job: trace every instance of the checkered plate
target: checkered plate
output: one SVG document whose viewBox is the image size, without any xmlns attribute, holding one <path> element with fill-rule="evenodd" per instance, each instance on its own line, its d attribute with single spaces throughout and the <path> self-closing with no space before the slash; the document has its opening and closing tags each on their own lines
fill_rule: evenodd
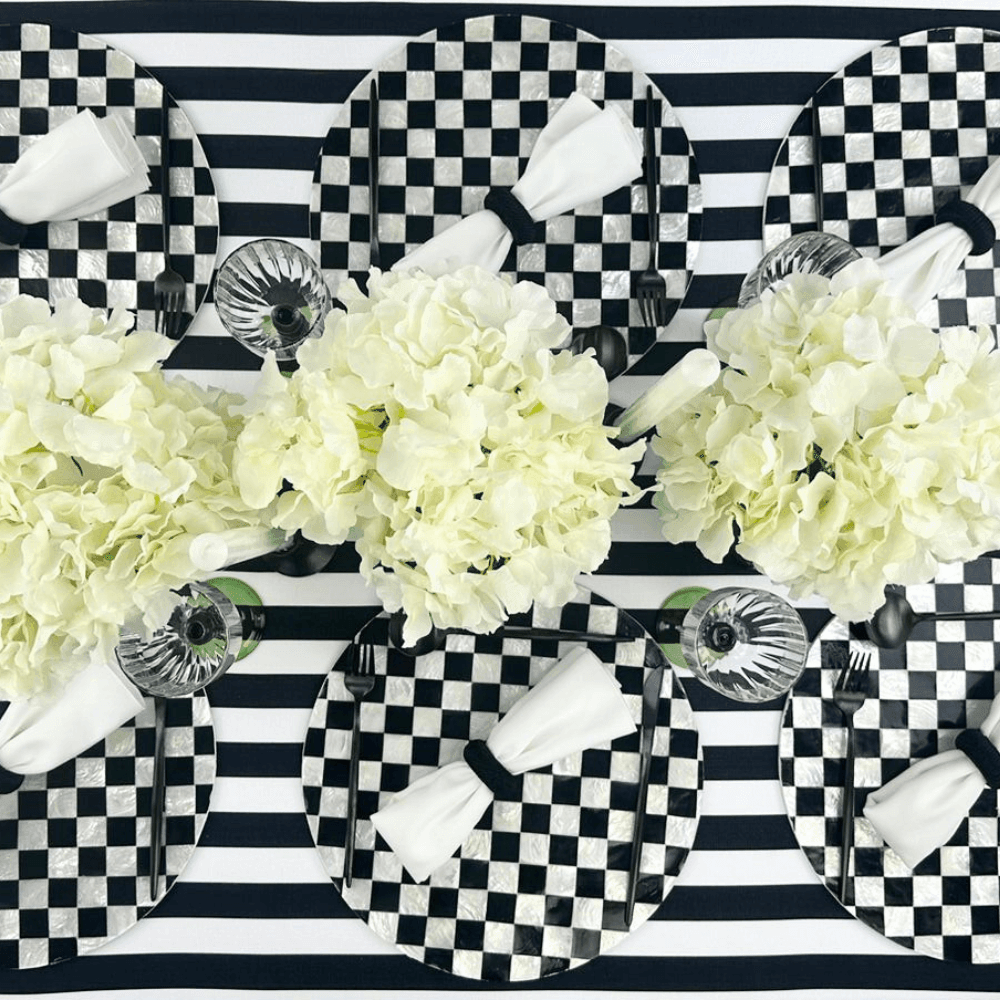
<svg viewBox="0 0 1000 1000">
<path fill-rule="evenodd" d="M 848 240 L 866 255 L 878 257 L 932 225 L 934 212 L 953 197 L 966 196 L 1000 151 L 1000 135 L 994 126 L 1000 99 L 1000 33 L 981 28 L 951 27 L 911 33 L 873 50 L 832 76 L 803 108 L 779 150 L 768 183 L 762 226 L 766 251 L 794 233 L 816 229 L 814 108 L 819 121 L 823 198 L 823 230 Z M 997 296 L 1000 285 L 1000 243 L 991 253 L 967 258 L 964 267 L 920 314 L 920 319 L 935 328 L 983 323 L 997 327 Z"/>
<path fill-rule="evenodd" d="M 146 192 L 85 219 L 34 225 L 19 248 L 0 247 L 0 301 L 7 301 L 21 292 L 50 300 L 77 295 L 90 305 L 105 308 L 119 305 L 138 313 L 137 329 L 153 329 L 153 280 L 163 267 L 159 176 L 162 85 L 126 55 L 95 38 L 44 23 L 0 24 L 0 178 L 35 140 L 88 107 L 99 116 L 118 115 L 129 125 L 150 168 L 151 188 Z M 211 281 L 218 243 L 219 215 L 214 185 L 202 147 L 184 110 L 171 106 L 171 263 L 187 280 L 186 313 L 192 317 L 203 302 Z"/>
<path fill-rule="evenodd" d="M 85 753 L 46 774 L 27 777 L 17 791 L 0 796 L 0 968 L 32 968 L 59 962 L 94 950 L 130 928 L 153 908 L 148 888 L 151 793 L 155 737 L 153 700 L 149 698 L 142 713 Z M 171 699 L 167 705 L 165 738 L 167 791 L 164 883 L 169 889 L 192 855 L 206 819 L 216 770 L 213 724 L 207 698 L 201 692 L 189 698 Z"/>
<path fill-rule="evenodd" d="M 874 651 L 871 694 L 854 718 L 857 733 L 855 846 L 852 884 L 855 903 L 846 909 L 885 937 L 934 958 L 976 963 L 1000 963 L 1000 824 L 996 791 L 986 788 L 952 839 L 912 870 L 888 847 L 861 813 L 868 790 L 879 788 L 917 760 L 953 747 L 957 734 L 982 722 L 994 696 L 1000 632 L 996 621 L 925 623 L 917 626 L 903 651 Z M 816 872 L 835 896 L 838 888 L 841 830 L 840 815 L 846 741 L 842 715 L 831 701 L 837 670 L 827 665 L 831 646 L 869 646 L 849 637 L 847 625 L 834 618 L 815 641 L 803 676 L 787 702 L 780 742 L 780 770 L 786 807 L 797 839 Z M 969 564 L 944 567 L 933 583 L 904 589 L 916 611 L 988 610 L 1000 606 L 1000 561 L 984 557 Z"/>
<path fill-rule="evenodd" d="M 620 52 L 575 27 L 528 15 L 492 15 L 469 19 L 429 33 L 407 44 L 375 70 L 380 102 L 380 240 L 385 267 L 479 208 L 491 186 L 512 186 L 522 174 L 540 131 L 571 92 L 579 90 L 599 104 L 618 104 L 641 132 L 644 126 L 647 77 L 634 69 Z M 545 285 L 572 326 L 609 325 L 627 334 L 631 364 L 657 341 L 657 331 L 643 325 L 633 294 L 633 280 L 648 264 L 648 232 L 645 186 L 638 177 L 635 183 L 544 224 L 544 241 L 513 249 L 503 270 Z M 319 244 L 321 266 L 334 293 L 347 276 L 361 278 L 369 267 L 368 102 L 370 76 L 350 96 L 326 138 L 314 175 L 311 211 L 311 235 Z M 667 282 L 668 315 L 672 317 L 687 290 L 697 257 L 701 232 L 702 193 L 694 155 L 678 118 L 654 85 L 660 112 L 660 244 L 658 265 Z"/>
<path fill-rule="evenodd" d="M 563 759 L 551 767 L 525 775 L 522 801 L 496 800 L 461 849 L 424 884 L 415 884 L 368 819 L 386 798 L 434 768 L 460 758 L 466 741 L 487 736 L 501 716 L 570 649 L 570 643 L 464 635 L 449 635 L 446 649 L 413 659 L 387 647 L 385 614 L 367 624 L 362 635 L 375 643 L 377 681 L 373 693 L 362 702 L 357 836 L 352 887 L 342 885 L 353 702 L 342 681 L 350 660 L 349 648 L 330 674 L 314 707 L 304 748 L 302 776 L 308 822 L 323 863 L 347 903 L 382 937 L 422 963 L 473 979 L 508 981 L 534 979 L 576 967 L 619 943 L 628 933 L 623 918 L 639 772 L 639 732 Z M 664 676 L 654 745 L 640 879 L 632 928 L 643 924 L 667 895 L 695 839 L 701 783 L 700 749 L 693 716 L 682 688 L 668 667 Z M 616 637 L 615 644 L 594 644 L 593 652 L 613 668 L 637 723 L 641 717 L 642 685 L 648 669 L 665 662 L 659 648 L 634 619 L 591 592 L 582 590 L 560 611 L 534 611 L 534 624 L 607 633 Z"/>
</svg>

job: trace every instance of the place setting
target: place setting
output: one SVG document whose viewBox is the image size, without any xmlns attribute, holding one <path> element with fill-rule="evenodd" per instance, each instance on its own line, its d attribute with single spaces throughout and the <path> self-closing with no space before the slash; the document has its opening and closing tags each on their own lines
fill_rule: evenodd
<svg viewBox="0 0 1000 1000">
<path fill-rule="evenodd" d="M 543 285 L 574 331 L 609 328 L 625 339 L 624 371 L 659 341 L 687 290 L 697 258 L 701 234 L 702 193 L 697 165 L 684 130 L 665 96 L 614 47 L 577 28 L 531 15 L 487 15 L 441 27 L 409 42 L 381 64 L 355 88 L 326 137 L 314 175 L 310 219 L 318 263 L 334 295 L 348 276 L 363 282 L 370 268 L 439 267 L 473 263 Z M 643 273 L 656 285 L 656 303 L 644 311 L 637 286 Z"/>
<path fill-rule="evenodd" d="M 0 296 L 4 302 L 21 293 L 48 299 L 77 296 L 94 308 L 124 308 L 134 313 L 138 329 L 157 329 L 179 340 L 204 301 L 213 277 L 219 230 L 218 202 L 206 157 L 188 117 L 157 80 L 124 53 L 95 38 L 48 24 L 14 23 L 0 26 L 0 210 L 5 213 L 0 250 Z M 92 169 L 80 172 L 81 157 Z"/>
<path fill-rule="evenodd" d="M 518 617 L 489 636 L 458 631 L 442 636 L 443 647 L 416 654 L 393 644 L 394 621 L 384 613 L 365 625 L 326 679 L 313 710 L 303 752 L 302 778 L 307 818 L 324 866 L 344 899 L 374 932 L 420 962 L 467 978 L 500 981 L 534 980 L 579 966 L 615 946 L 653 914 L 674 883 L 694 842 L 702 777 L 698 733 L 682 687 L 658 647 L 633 618 L 592 592 L 581 590 L 559 610 Z"/>
</svg>

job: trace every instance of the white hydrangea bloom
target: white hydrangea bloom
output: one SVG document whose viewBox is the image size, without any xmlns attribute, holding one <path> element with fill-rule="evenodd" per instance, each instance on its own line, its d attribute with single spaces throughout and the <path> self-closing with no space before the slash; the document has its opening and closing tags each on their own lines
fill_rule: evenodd
<svg viewBox="0 0 1000 1000">
<path fill-rule="evenodd" d="M 652 446 L 663 462 L 658 478 L 663 488 L 657 499 L 668 541 L 694 541 L 711 560 L 720 561 L 739 535 L 736 550 L 798 598 L 818 593 L 840 617 L 865 620 L 882 604 L 885 585 L 923 582 L 934 576 L 940 563 L 970 560 L 1000 543 L 1000 358 L 989 331 L 955 328 L 936 333 L 916 321 L 908 304 L 887 294 L 876 264 L 861 259 L 831 278 L 794 274 L 754 304 L 706 325 L 708 344 L 729 367 L 717 383 L 660 423 Z"/>
<path fill-rule="evenodd" d="M 132 317 L 118 309 L 108 317 L 75 299 L 61 299 L 52 310 L 44 300 L 21 295 L 0 307 L 0 684 L 1 698 L 18 699 L 58 686 L 96 657 L 112 658 L 122 623 L 141 617 L 149 628 L 161 624 L 173 599 L 169 591 L 203 575 L 190 563 L 189 543 L 196 534 L 262 524 L 271 514 L 242 500 L 231 473 L 234 442 L 243 421 L 232 412 L 242 399 L 174 377 L 168 380 L 157 365 L 171 351 L 172 342 L 150 331 L 127 335 Z"/>
<path fill-rule="evenodd" d="M 606 378 L 592 357 L 552 352 L 568 335 L 568 326 L 543 288 L 531 282 L 516 283 L 473 266 L 436 278 L 417 272 L 371 273 L 367 297 L 351 281 L 338 294 L 347 309 L 330 314 L 322 337 L 304 344 L 298 354 L 300 369 L 278 386 L 276 369 L 246 428 L 237 459 L 237 477 L 249 500 L 264 499 L 251 491 L 264 488 L 255 471 L 268 449 L 267 490 L 286 480 L 293 488 L 280 496 L 278 525 L 319 541 L 340 541 L 356 522 L 361 569 L 389 611 L 406 611 L 405 641 L 412 643 L 434 625 L 489 632 L 534 602 L 561 606 L 575 593 L 575 575 L 597 569 L 610 551 L 610 518 L 623 501 L 636 497 L 631 465 L 643 455 L 644 443 L 620 450 L 611 443 L 617 432 L 602 425 L 608 397 Z"/>
</svg>

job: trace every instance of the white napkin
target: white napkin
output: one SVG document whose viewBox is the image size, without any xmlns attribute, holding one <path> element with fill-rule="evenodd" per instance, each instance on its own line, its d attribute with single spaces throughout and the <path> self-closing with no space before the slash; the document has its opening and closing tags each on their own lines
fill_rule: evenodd
<svg viewBox="0 0 1000 1000">
<path fill-rule="evenodd" d="M 490 752 L 512 774 L 518 775 L 551 764 L 568 755 L 633 732 L 636 726 L 613 675 L 589 649 L 579 646 L 570 652 L 510 709 L 485 740 Z M 396 794 L 371 819 L 416 882 L 422 882 L 460 847 L 492 801 L 493 795 L 464 760 L 454 761 L 426 775 Z"/>
<path fill-rule="evenodd" d="M 538 223 L 613 192 L 636 178 L 641 172 L 643 150 L 639 136 L 619 106 L 609 106 L 601 110 L 585 95 L 574 91 L 539 134 L 524 173 L 510 191 Z M 512 242 L 511 234 L 495 213 L 485 209 L 467 217 L 422 245 L 393 265 L 392 271 L 418 267 L 434 275 L 473 263 L 496 273 L 503 264 Z"/>
<path fill-rule="evenodd" d="M 962 750 L 952 749 L 919 761 L 890 781 L 879 790 L 869 793 L 863 810 L 865 815 L 885 841 L 911 869 L 951 838 L 987 784 L 981 772 Z M 1000 746 L 1000 695 L 997 695 L 980 729 L 994 746 Z"/>
<path fill-rule="evenodd" d="M 40 138 L 22 154 L 0 184 L 0 209 L 13 221 L 27 225 L 42 221 L 57 221 L 87 216 L 145 191 L 149 186 L 147 165 L 138 146 L 123 119 L 115 115 L 98 118 L 88 108 Z"/>
<path fill-rule="evenodd" d="M 40 696 L 10 704 L 0 720 L 0 766 L 18 774 L 43 774 L 79 755 L 138 714 L 144 708 L 144 698 L 137 688 L 123 675 L 118 667 L 97 660 L 75 676 L 55 695 Z"/>
<path fill-rule="evenodd" d="M 888 291 L 908 302 L 917 311 L 941 292 L 958 270 L 973 246 L 972 239 L 963 229 L 953 223 L 945 222 L 931 228 L 879 258 L 878 262 L 888 281 Z M 965 200 L 980 209 L 1000 228 L 1000 160 L 996 160 L 983 175 Z"/>
</svg>

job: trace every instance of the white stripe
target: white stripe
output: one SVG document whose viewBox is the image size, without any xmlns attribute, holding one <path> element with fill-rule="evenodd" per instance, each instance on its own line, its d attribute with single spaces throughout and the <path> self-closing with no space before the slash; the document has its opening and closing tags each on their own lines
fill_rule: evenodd
<svg viewBox="0 0 1000 1000">
<path fill-rule="evenodd" d="M 781 711 L 753 711 L 739 712 L 717 711 L 699 711 L 695 714 L 702 747 L 727 747 L 773 746 L 777 756 L 777 741 L 782 715 Z M 690 676 L 688 672 L 681 670 L 680 674 Z"/>
<path fill-rule="evenodd" d="M 247 883 L 288 884 L 329 882 L 329 878 L 322 865 L 318 851 L 313 847 L 271 849 L 267 848 L 223 848 L 199 846 L 193 853 L 180 878 L 183 882 L 241 884 Z"/>
<path fill-rule="evenodd" d="M 329 919 L 269 919 L 189 918 L 182 920 L 148 920 L 102 948 L 103 955 L 188 953 L 192 952 L 255 955 L 398 955 L 398 951 L 360 921 Z M 805 954 L 898 955 L 906 951 L 857 921 L 809 920 L 768 920 L 767 934 L 753 933 L 754 923 L 739 920 L 713 921 L 648 921 L 617 945 L 612 954 L 619 956 L 705 957 Z"/>
<path fill-rule="evenodd" d="M 701 816 L 736 817 L 744 816 L 785 815 L 785 806 L 779 783 L 774 780 L 709 780 L 705 782 L 700 807 Z M 213 811 L 216 801 L 213 797 Z"/>
<path fill-rule="evenodd" d="M 261 169 L 213 168 L 212 175 L 220 202 L 258 203 L 270 205 L 274 204 L 293 206 L 298 209 L 310 203 L 313 171 L 282 169 Z"/>
<path fill-rule="evenodd" d="M 267 68 L 309 70 L 359 70 L 366 73 L 388 57 L 410 39 L 404 36 L 375 36 L 353 35 L 333 39 L 323 35 L 236 33 L 106 33 L 99 36 L 111 45 L 124 51 L 150 70 L 156 67 Z"/>
<path fill-rule="evenodd" d="M 688 886 L 759 886 L 812 885 L 816 883 L 817 876 L 802 852 L 798 849 L 748 850 L 691 851 L 676 883 Z M 718 954 L 726 954 L 723 949 Z"/>
<path fill-rule="evenodd" d="M 246 102 L 218 100 L 191 100 L 179 102 L 191 120 L 196 132 L 201 135 L 235 135 L 249 137 L 256 135 L 266 136 L 323 137 L 338 117 L 342 104 L 265 101 Z"/>
<path fill-rule="evenodd" d="M 312 707 L 303 709 L 249 708 L 232 708 L 215 706 L 212 710 L 217 742 L 268 744 L 284 743 L 301 745 L 304 740 Z"/>
<path fill-rule="evenodd" d="M 701 179 L 705 208 L 740 208 L 751 207 L 758 211 L 764 200 L 768 178 L 768 174 L 756 172 L 746 173 L 701 173 Z"/>
</svg>

